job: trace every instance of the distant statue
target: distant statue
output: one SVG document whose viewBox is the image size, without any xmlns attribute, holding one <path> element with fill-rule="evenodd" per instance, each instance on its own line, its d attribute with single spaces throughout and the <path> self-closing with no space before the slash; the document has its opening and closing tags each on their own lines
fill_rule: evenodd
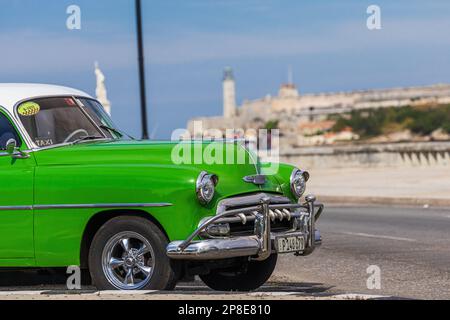
<svg viewBox="0 0 450 320">
<path fill-rule="evenodd" d="M 98 62 L 95 62 L 96 87 L 96 93 L 97 99 L 103 106 L 106 112 L 110 115 L 111 115 L 111 106 L 110 102 L 107 97 L 107 92 L 105 84 L 105 76 L 101 70 L 100 70 Z"/>
</svg>

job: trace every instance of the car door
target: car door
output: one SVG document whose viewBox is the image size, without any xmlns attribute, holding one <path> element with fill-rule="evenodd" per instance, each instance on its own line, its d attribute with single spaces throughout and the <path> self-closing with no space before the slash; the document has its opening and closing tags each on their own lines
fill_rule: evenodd
<svg viewBox="0 0 450 320">
<path fill-rule="evenodd" d="M 9 117 L 4 112 L 0 110 L 0 266 L 14 266 L 29 265 L 34 257 L 33 228 L 33 181 L 35 162 L 34 157 L 31 153 L 29 158 L 14 158 L 6 152 L 6 144 L 8 140 L 15 139 L 20 150 L 25 150 L 26 146 L 14 126 Z"/>
</svg>

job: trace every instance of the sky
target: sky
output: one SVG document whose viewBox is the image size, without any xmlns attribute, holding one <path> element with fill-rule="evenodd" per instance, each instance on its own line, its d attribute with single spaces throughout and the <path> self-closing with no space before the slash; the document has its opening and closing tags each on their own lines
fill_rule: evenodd
<svg viewBox="0 0 450 320">
<path fill-rule="evenodd" d="M 438 1 L 402 0 L 344 0 L 340 1 L 278 0 L 143 0 L 144 40 L 145 44 L 149 131 L 154 139 L 169 139 L 173 130 L 184 127 L 191 117 L 222 115 L 222 75 L 224 67 L 231 66 L 235 72 L 238 105 L 245 99 L 256 99 L 270 94 L 276 95 L 280 84 L 287 81 L 288 68 L 292 68 L 295 82 L 301 93 L 311 93 L 423 85 L 438 83 L 450 83 L 450 2 L 445 0 Z M 77 88 L 95 95 L 94 61 L 98 61 L 105 76 L 114 121 L 120 128 L 137 137 L 141 136 L 134 0 L 128 0 L 1 0 L 0 17 L 0 82 L 23 82 L 59 84 Z M 369 30 L 366 25 L 368 5 L 377 4 L 381 10 L 381 30 Z M 65 12 L 70 5 L 78 5 L 81 10 L 81 30 L 69 30 L 65 24 L 70 15 Z"/>
</svg>

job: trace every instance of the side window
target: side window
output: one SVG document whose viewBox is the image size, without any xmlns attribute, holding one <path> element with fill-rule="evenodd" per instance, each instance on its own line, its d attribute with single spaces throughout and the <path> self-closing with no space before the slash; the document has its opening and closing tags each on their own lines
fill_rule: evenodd
<svg viewBox="0 0 450 320">
<path fill-rule="evenodd" d="M 17 143 L 17 145 L 19 148 L 21 144 L 21 140 L 16 131 L 14 127 L 9 120 L 4 114 L 0 112 L 0 150 L 6 150 L 6 144 L 9 139 L 15 139 Z"/>
</svg>

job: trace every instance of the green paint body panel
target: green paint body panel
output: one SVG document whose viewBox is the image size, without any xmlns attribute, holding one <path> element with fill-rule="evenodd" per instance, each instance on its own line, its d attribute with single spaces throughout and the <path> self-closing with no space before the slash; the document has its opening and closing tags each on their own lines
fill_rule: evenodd
<svg viewBox="0 0 450 320">
<path fill-rule="evenodd" d="M 21 259 L 34 257 L 33 242 L 33 211 L 24 209 L 26 210 L 0 211 L 0 239 L 0 259 Z M 33 202 L 33 180 L 35 165 L 34 156 L 27 159 L 20 160 L 18 159 L 14 160 L 9 156 L 2 156 L 0 159 L 0 175 L 1 183 L 0 206 L 9 206 L 13 205 L 28 206 L 32 206 Z"/>
<path fill-rule="evenodd" d="M 33 211 L 24 209 L 26 210 L 0 211 L 0 267 L 7 266 L 31 266 L 35 265 L 34 252 L 34 220 Z M 21 160 L 15 159 L 8 155 L 0 155 L 0 207 L 5 206 L 33 206 L 33 194 L 34 172 L 36 165 L 34 155 L 30 154 L 30 158 Z M 8 118 L 14 127 L 16 126 L 7 113 L 0 111 L 2 115 Z M 24 150 L 26 147 L 21 137 L 20 138 L 21 150 Z"/>
<path fill-rule="evenodd" d="M 80 249 L 84 231 L 91 218 L 101 212 L 113 213 L 120 211 L 127 215 L 127 209 L 119 208 L 104 209 L 94 208 L 64 208 L 38 209 L 44 205 L 169 203 L 173 206 L 138 208 L 129 208 L 152 216 L 160 224 L 170 241 L 185 239 L 194 231 L 203 217 L 215 215 L 218 200 L 233 196 L 263 191 L 283 194 L 295 201 L 289 189 L 289 179 L 293 166 L 281 165 L 278 175 L 269 176 L 265 185 L 259 186 L 242 181 L 244 176 L 256 174 L 258 165 L 253 162 L 247 152 L 235 143 L 227 143 L 227 147 L 236 155 L 240 152 L 246 159 L 245 164 L 176 164 L 171 160 L 175 143 L 169 142 L 129 141 L 115 141 L 107 142 L 92 142 L 75 145 L 70 145 L 31 152 L 29 159 L 13 159 L 9 156 L 0 156 L 0 177 L 2 181 L 0 207 L 11 206 L 38 206 L 32 210 L 0 210 L 0 267 L 56 267 L 80 264 Z M 213 201 L 205 207 L 199 204 L 195 192 L 195 182 L 201 171 L 213 172 L 220 178 Z M 192 149 L 192 160 L 197 152 L 202 152 L 214 143 L 196 143 Z"/>
</svg>

